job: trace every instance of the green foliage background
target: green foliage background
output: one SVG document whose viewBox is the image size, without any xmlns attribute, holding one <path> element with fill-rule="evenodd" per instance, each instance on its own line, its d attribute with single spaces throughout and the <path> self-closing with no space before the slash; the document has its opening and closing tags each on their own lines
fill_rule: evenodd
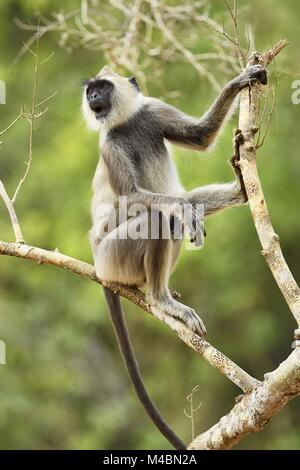
<svg viewBox="0 0 300 470">
<path fill-rule="evenodd" d="M 24 260 L 0 257 L 0 338 L 7 343 L 7 365 L 0 367 L 0 449 L 53 449 L 163 449 L 169 446 L 148 420 L 133 393 L 122 364 L 107 314 L 101 289 L 97 285 L 53 267 L 38 266 Z M 206 323 L 210 341 L 256 377 L 261 378 L 289 354 L 294 322 L 260 253 L 260 248 L 248 207 L 226 211 L 206 221 L 207 235 L 204 251 L 197 252 L 183 251 L 176 271 L 172 278 L 172 286 L 181 291 L 184 302 L 196 308 Z M 90 225 L 89 207 L 91 195 L 91 181 L 98 157 L 97 136 L 86 130 L 80 111 L 81 80 L 104 65 L 101 54 L 80 49 L 69 55 L 57 47 L 57 36 L 48 34 L 41 42 L 42 55 L 54 50 L 56 56 L 41 69 L 39 89 L 40 100 L 57 89 L 59 94 L 50 102 L 50 108 L 35 136 L 32 171 L 21 192 L 16 207 L 27 242 L 51 249 L 58 247 L 61 252 L 92 262 L 87 236 Z M 299 205 L 300 196 L 299 137 L 300 107 L 291 104 L 291 83 L 300 76 L 299 58 L 300 44 L 299 28 L 300 3 L 296 1 L 249 1 L 248 22 L 255 27 L 257 47 L 263 50 L 285 36 L 293 43 L 278 60 L 277 68 L 289 71 L 290 75 L 280 77 L 276 109 L 267 141 L 259 153 L 259 168 L 274 225 L 281 238 L 284 253 L 296 278 L 300 280 L 300 257 L 299 246 L 300 228 Z M 195 400 L 202 405 L 195 416 L 196 432 L 204 431 L 230 409 L 239 390 L 184 345 L 166 328 L 130 304 L 125 303 L 126 316 L 143 375 L 152 396 L 165 416 L 186 442 L 191 439 L 191 426 L 184 414 L 187 396 L 195 385 L 200 384 Z M 0 127 L 4 128 L 17 114 L 22 103 L 30 102 L 32 82 L 32 57 L 28 53 L 14 69 L 11 64 L 28 34 L 15 26 L 13 18 L 32 19 L 37 8 L 46 16 L 62 7 L 58 0 L 2 0 L 0 4 L 0 37 L 1 51 L 0 78 L 7 82 L 7 106 L 0 105 Z M 233 176 L 227 162 L 232 153 L 231 139 L 235 118 L 228 125 L 216 148 L 208 157 L 184 150 L 176 150 L 176 159 L 183 181 L 188 188 L 213 182 L 230 180 Z M 185 64 L 162 65 L 166 91 L 182 90 L 182 96 L 172 103 L 188 112 L 199 116 L 215 97 L 211 86 Z M 245 439 L 239 447 L 245 449 L 296 449 L 300 447 L 299 400 L 295 400 L 260 434 Z M 28 124 L 22 120 L 5 136 L 0 153 L 0 175 L 11 193 L 23 171 L 23 161 L 27 158 Z M 0 239 L 12 241 L 13 236 L 5 208 L 0 204 Z M 63 1 L 65 10 L 78 6 L 78 0 Z M 223 8 L 222 1 L 213 2 L 216 8 Z M 159 91 L 150 87 L 150 92 L 158 97 Z"/>
</svg>

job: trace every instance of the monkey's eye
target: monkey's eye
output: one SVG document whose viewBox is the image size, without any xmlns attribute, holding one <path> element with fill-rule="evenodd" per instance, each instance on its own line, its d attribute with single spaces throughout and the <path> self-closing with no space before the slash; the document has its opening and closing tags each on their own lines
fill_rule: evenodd
<svg viewBox="0 0 300 470">
<path fill-rule="evenodd" d="M 91 94 L 94 90 L 94 86 L 91 84 L 89 84 L 87 88 L 86 93 L 87 95 Z"/>
</svg>

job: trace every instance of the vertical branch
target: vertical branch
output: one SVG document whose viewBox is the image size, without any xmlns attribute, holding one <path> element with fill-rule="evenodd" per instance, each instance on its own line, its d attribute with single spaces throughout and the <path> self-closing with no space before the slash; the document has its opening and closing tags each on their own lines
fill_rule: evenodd
<svg viewBox="0 0 300 470">
<path fill-rule="evenodd" d="M 230 15 L 234 27 L 235 37 L 235 42 L 237 55 L 241 69 L 242 69 L 246 66 L 246 62 L 245 55 L 241 49 L 239 37 L 240 37 L 239 33 L 238 20 L 238 14 L 237 9 L 236 0 L 233 1 L 233 7 L 231 7 L 228 0 L 224 0 L 225 5 Z"/>
<path fill-rule="evenodd" d="M 283 256 L 278 236 L 275 232 L 270 217 L 260 181 L 256 164 L 256 148 L 255 135 L 257 131 L 256 124 L 258 113 L 261 85 L 257 84 L 250 89 L 241 91 L 239 127 L 243 137 L 240 147 L 240 164 L 244 182 L 249 201 L 249 205 L 255 225 L 262 247 L 262 253 L 286 301 L 298 324 L 298 328 L 295 332 L 296 346 L 300 346 L 300 326 L 300 290 Z M 280 42 L 266 53 L 262 55 L 254 53 L 250 59 L 248 65 L 255 63 L 260 63 L 266 67 L 282 49 L 287 46 L 288 42 L 284 40 Z"/>
<path fill-rule="evenodd" d="M 19 192 L 29 173 L 31 166 L 32 162 L 33 148 L 33 138 L 35 119 L 36 103 L 38 80 L 38 75 L 39 65 L 38 58 L 39 36 L 39 31 L 38 29 L 36 39 L 36 44 L 35 51 L 28 49 L 34 56 L 35 60 L 34 61 L 34 75 L 33 86 L 31 107 L 29 117 L 28 116 L 30 126 L 29 133 L 29 150 L 28 159 L 26 163 L 26 167 L 25 172 L 19 182 L 12 199 L 12 203 L 14 204 Z"/>
<path fill-rule="evenodd" d="M 194 407 L 194 395 L 198 390 L 199 392 L 199 384 L 192 389 L 191 393 L 187 396 L 187 400 L 189 403 L 189 412 L 187 412 L 184 408 L 184 413 L 187 418 L 190 419 L 191 423 L 192 439 L 193 441 L 195 438 L 195 422 L 194 417 L 195 413 L 199 410 L 202 404 L 200 403 L 198 406 Z"/>
</svg>

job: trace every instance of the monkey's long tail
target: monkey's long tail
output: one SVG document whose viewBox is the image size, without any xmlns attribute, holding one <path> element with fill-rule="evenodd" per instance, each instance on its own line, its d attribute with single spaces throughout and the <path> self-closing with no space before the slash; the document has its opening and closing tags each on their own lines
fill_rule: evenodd
<svg viewBox="0 0 300 470">
<path fill-rule="evenodd" d="M 185 445 L 169 426 L 160 414 L 156 406 L 149 396 L 142 379 L 132 346 L 125 320 L 119 296 L 115 294 L 108 288 L 104 288 L 105 295 L 108 306 L 111 319 L 119 345 L 120 350 L 128 372 L 138 397 L 150 418 L 159 430 L 174 447 L 175 449 L 180 450 L 186 449 Z"/>
</svg>

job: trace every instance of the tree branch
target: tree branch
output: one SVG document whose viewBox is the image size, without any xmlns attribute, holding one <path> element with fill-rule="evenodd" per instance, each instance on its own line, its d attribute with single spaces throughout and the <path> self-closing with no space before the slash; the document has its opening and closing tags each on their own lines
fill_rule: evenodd
<svg viewBox="0 0 300 470">
<path fill-rule="evenodd" d="M 266 379 L 254 390 L 249 394 L 244 395 L 243 397 L 226 416 L 222 417 L 219 422 L 206 432 L 200 435 L 190 444 L 189 449 L 196 450 L 213 450 L 230 449 L 250 433 L 261 431 L 266 424 L 292 399 L 300 394 L 300 350 L 298 347 L 276 370 L 267 375 Z"/>
<path fill-rule="evenodd" d="M 256 149 L 255 136 L 258 129 L 256 123 L 258 115 L 260 94 L 262 86 L 258 84 L 241 92 L 239 128 L 236 139 L 238 145 L 239 161 L 243 180 L 248 197 L 250 208 L 257 232 L 263 248 L 263 253 L 277 283 L 299 326 L 300 314 L 300 290 L 289 269 L 283 256 L 279 242 L 279 237 L 275 234 L 265 201 L 256 165 Z M 249 394 L 245 395 L 226 416 L 222 417 L 219 422 L 207 431 L 195 438 L 188 448 L 196 450 L 207 450 L 230 449 L 249 433 L 261 431 L 272 417 L 286 405 L 288 401 L 300 394 L 300 348 L 298 347 L 274 372 L 265 375 L 265 380 Z M 247 66 L 257 63 L 267 66 L 274 59 L 276 55 L 289 44 L 285 39 L 264 54 L 253 53 Z M 295 334 L 295 346 L 300 346 L 299 336 L 300 332 L 299 327 Z"/>
<path fill-rule="evenodd" d="M 0 255 L 8 255 L 31 260 L 41 264 L 49 264 L 66 269 L 81 276 L 89 279 L 111 289 L 115 293 L 129 300 L 147 312 L 155 316 L 171 328 L 184 343 L 197 352 L 210 364 L 217 369 L 246 393 L 254 389 L 260 382 L 252 377 L 204 339 L 191 331 L 181 322 L 169 316 L 163 314 L 156 309 L 152 309 L 150 304 L 148 304 L 143 293 L 138 289 L 111 282 L 104 282 L 97 278 L 94 267 L 91 265 L 60 253 L 59 251 L 50 251 L 25 244 L 15 243 L 11 243 L 0 241 Z"/>
<path fill-rule="evenodd" d="M 257 128 L 256 123 L 258 113 L 261 85 L 258 84 L 252 87 L 251 91 L 245 90 L 241 92 L 240 111 L 239 127 L 242 134 L 241 144 L 239 148 L 240 158 L 240 166 L 249 202 L 249 205 L 257 232 L 262 246 L 262 253 L 286 301 L 298 324 L 298 328 L 295 332 L 296 345 L 300 345 L 300 290 L 283 256 L 278 236 L 274 230 L 268 210 L 258 173 L 256 162 L 256 147 L 255 136 Z M 280 51 L 288 45 L 288 41 L 282 40 L 271 49 L 262 55 L 256 53 L 252 54 L 248 65 L 255 63 L 260 63 L 265 66 L 269 64 Z"/>
<path fill-rule="evenodd" d="M 37 92 L 39 64 L 38 59 L 39 37 L 38 33 L 36 40 L 36 44 L 35 51 L 33 51 L 28 47 L 28 51 L 32 53 L 35 59 L 34 64 L 34 75 L 32 95 L 32 100 L 31 104 L 30 113 L 28 117 L 30 126 L 29 137 L 29 154 L 27 162 L 25 162 L 26 166 L 24 174 L 21 178 L 18 184 L 12 199 L 12 203 L 14 204 L 21 188 L 28 176 L 31 167 L 33 155 L 33 138 L 35 118 Z M 39 34 L 39 28 L 38 31 Z"/>
<path fill-rule="evenodd" d="M 16 241 L 18 243 L 23 243 L 24 239 L 18 220 L 14 207 L 14 205 L 12 201 L 8 195 L 4 185 L 0 179 L 0 196 L 2 199 L 8 211 L 10 217 L 13 230 L 15 235 Z"/>
</svg>

